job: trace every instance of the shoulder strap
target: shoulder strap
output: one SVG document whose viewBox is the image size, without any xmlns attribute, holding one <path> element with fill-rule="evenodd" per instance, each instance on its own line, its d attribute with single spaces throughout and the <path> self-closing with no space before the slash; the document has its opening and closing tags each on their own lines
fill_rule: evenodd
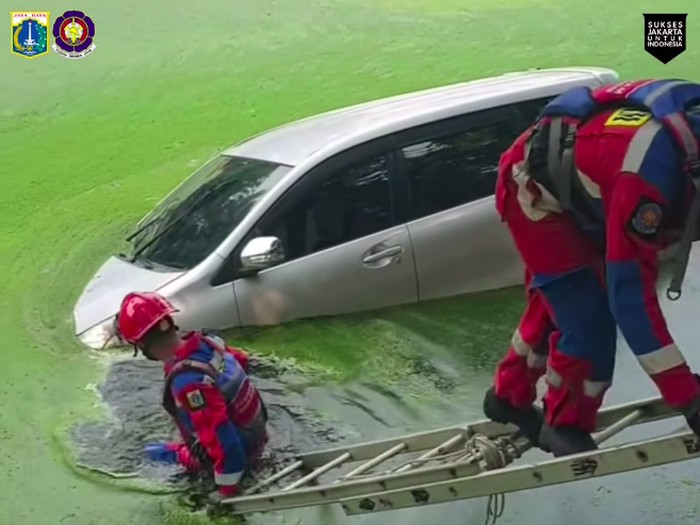
<svg viewBox="0 0 700 525">
<path fill-rule="evenodd" d="M 173 418 L 177 418 L 177 410 L 175 401 L 172 392 L 172 387 L 174 379 L 182 373 L 193 371 L 200 372 L 216 380 L 218 376 L 218 371 L 211 365 L 207 363 L 187 359 L 187 360 L 178 361 L 166 375 L 163 395 L 162 406 Z"/>
<path fill-rule="evenodd" d="M 571 210 L 571 194 L 572 174 L 575 170 L 573 151 L 573 140 L 575 136 L 575 128 L 571 125 L 563 123 L 563 117 L 557 116 L 552 118 L 550 125 L 549 136 L 547 165 L 552 182 L 558 190 L 558 195 L 560 203 L 563 209 Z"/>
<path fill-rule="evenodd" d="M 649 111 L 674 137 L 685 154 L 687 163 L 686 168 L 690 171 L 691 165 L 698 161 L 698 140 L 688 122 L 685 112 L 690 106 L 700 102 L 700 84 L 679 79 L 663 79 L 619 84 L 608 88 L 604 88 L 596 92 L 596 96 L 601 103 L 615 102 L 619 105 L 628 105 Z"/>
<path fill-rule="evenodd" d="M 206 333 L 202 333 L 201 336 L 202 340 L 206 343 L 213 349 L 220 354 L 226 353 L 226 346 L 215 339 Z"/>
<path fill-rule="evenodd" d="M 689 106 L 700 102 L 700 84 L 679 79 L 665 79 L 622 82 L 617 84 L 601 87 L 594 90 L 585 86 L 572 89 L 555 98 L 543 108 L 539 118 L 549 116 L 553 117 L 560 116 L 580 120 L 579 124 L 603 110 L 616 107 L 633 107 L 648 111 L 671 132 L 685 152 L 690 163 L 698 159 L 698 144 L 684 113 Z"/>
</svg>

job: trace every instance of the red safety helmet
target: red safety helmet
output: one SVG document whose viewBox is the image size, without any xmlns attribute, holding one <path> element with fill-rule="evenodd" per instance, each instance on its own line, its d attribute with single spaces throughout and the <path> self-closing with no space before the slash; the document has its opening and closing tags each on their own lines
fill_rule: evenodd
<svg viewBox="0 0 700 525">
<path fill-rule="evenodd" d="M 154 292 L 131 292 L 124 297 L 117 319 L 118 329 L 121 338 L 130 343 L 136 345 L 152 329 L 162 320 L 179 311 L 164 297 Z"/>
</svg>

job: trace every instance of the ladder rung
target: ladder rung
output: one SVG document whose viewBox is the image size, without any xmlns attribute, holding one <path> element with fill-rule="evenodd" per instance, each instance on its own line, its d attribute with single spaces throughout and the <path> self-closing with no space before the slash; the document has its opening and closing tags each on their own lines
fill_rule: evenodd
<svg viewBox="0 0 700 525">
<path fill-rule="evenodd" d="M 361 443 L 306 453 L 297 455 L 298 459 L 303 460 L 306 467 L 314 469 L 325 464 L 344 452 L 350 452 L 355 461 L 368 461 L 381 454 L 386 450 L 402 443 L 406 445 L 405 452 L 417 452 L 431 449 L 439 445 L 456 434 L 466 430 L 466 425 L 459 425 L 392 438 Z M 514 431 L 514 427 L 488 422 L 489 425 L 494 425 L 498 430 L 499 435 L 507 434 Z"/>
<path fill-rule="evenodd" d="M 304 466 L 303 461 L 298 460 L 293 463 L 282 470 L 263 480 L 249 491 L 250 493 L 254 493 L 268 486 L 273 484 L 283 478 L 294 472 Z"/>
<path fill-rule="evenodd" d="M 349 451 L 344 453 L 333 460 L 318 468 L 309 474 L 281 490 L 288 491 L 301 487 L 316 479 L 325 473 L 340 465 L 352 457 Z"/>
<path fill-rule="evenodd" d="M 599 444 L 622 431 L 632 425 L 644 415 L 643 409 L 637 409 L 604 429 L 594 437 L 594 441 Z"/>
<path fill-rule="evenodd" d="M 372 459 L 364 463 L 335 481 L 337 483 L 346 479 L 354 477 L 364 473 L 370 470 L 376 466 L 396 455 L 402 452 L 406 449 L 406 443 L 400 443 Z"/>
<path fill-rule="evenodd" d="M 454 436 L 438 446 L 420 456 L 416 459 L 408 462 L 408 463 L 393 470 L 390 472 L 398 474 L 410 470 L 415 466 L 424 464 L 428 460 L 446 453 L 455 447 L 466 442 L 466 437 L 464 433 L 457 434 L 459 435 Z"/>
</svg>

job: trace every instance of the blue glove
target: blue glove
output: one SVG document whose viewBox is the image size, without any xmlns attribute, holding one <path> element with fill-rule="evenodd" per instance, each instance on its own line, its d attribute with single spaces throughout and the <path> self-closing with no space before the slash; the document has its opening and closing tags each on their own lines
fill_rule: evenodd
<svg viewBox="0 0 700 525">
<path fill-rule="evenodd" d="M 152 461 L 173 464 L 178 464 L 177 448 L 171 443 L 159 442 L 154 443 L 149 443 L 145 445 L 144 450 L 148 458 Z"/>
</svg>

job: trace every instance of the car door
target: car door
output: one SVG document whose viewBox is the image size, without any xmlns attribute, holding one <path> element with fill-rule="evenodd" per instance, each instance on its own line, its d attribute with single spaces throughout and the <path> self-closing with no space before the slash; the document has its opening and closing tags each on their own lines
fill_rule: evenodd
<svg viewBox="0 0 700 525">
<path fill-rule="evenodd" d="M 406 224 L 399 223 L 393 206 L 394 158 L 389 141 L 378 141 L 338 155 L 310 172 L 275 204 L 242 243 L 259 236 L 273 236 L 280 239 L 286 257 L 282 263 L 252 275 L 242 275 L 233 282 L 242 326 L 275 324 L 295 319 L 355 312 L 417 301 L 417 288 L 411 241 Z M 240 257 L 240 248 L 233 256 Z"/>
<path fill-rule="evenodd" d="M 495 210 L 493 199 L 500 155 L 527 126 L 551 97 L 522 103 L 520 110 L 514 105 L 498 107 L 410 130 L 398 137 L 399 154 L 398 163 L 407 185 L 408 202 L 406 216 L 413 245 L 419 285 L 419 299 L 425 300 L 515 285 L 523 282 L 523 266 L 507 230 Z"/>
</svg>

